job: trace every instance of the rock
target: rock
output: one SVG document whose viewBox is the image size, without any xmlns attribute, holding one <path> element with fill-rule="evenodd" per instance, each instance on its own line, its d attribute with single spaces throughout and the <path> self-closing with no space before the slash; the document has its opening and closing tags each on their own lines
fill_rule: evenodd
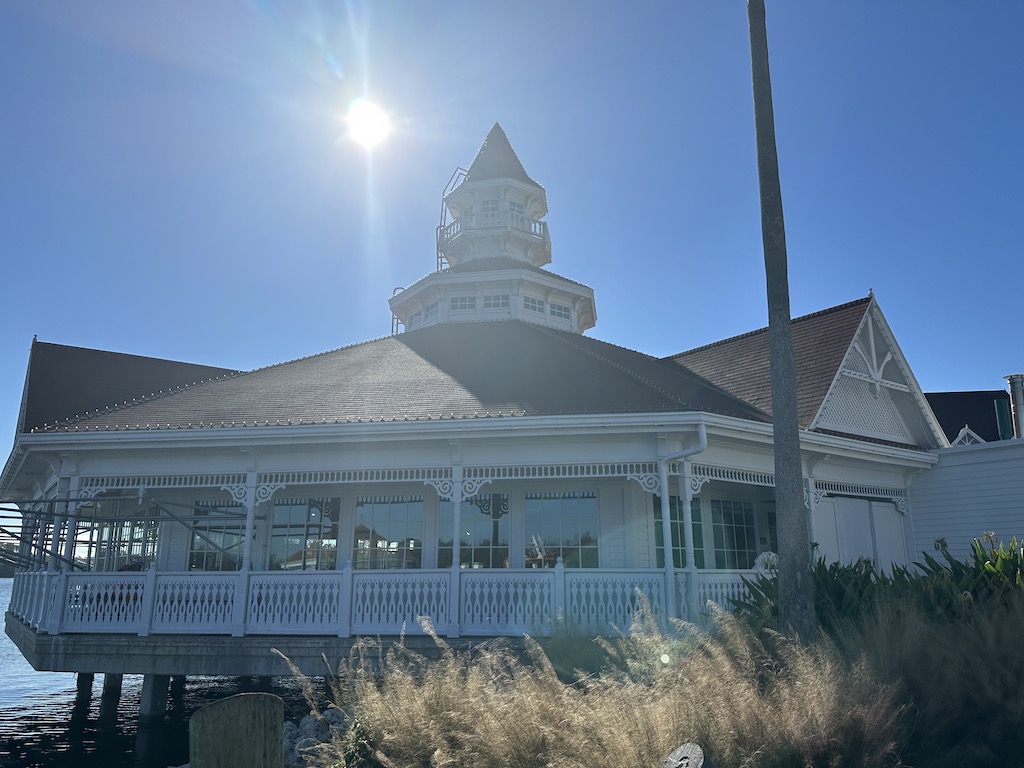
<svg viewBox="0 0 1024 768">
<path fill-rule="evenodd" d="M 695 743 L 689 742 L 682 745 L 670 754 L 663 764 L 661 768 L 714 768 L 713 764 L 706 757 L 701 747 Z"/>
</svg>

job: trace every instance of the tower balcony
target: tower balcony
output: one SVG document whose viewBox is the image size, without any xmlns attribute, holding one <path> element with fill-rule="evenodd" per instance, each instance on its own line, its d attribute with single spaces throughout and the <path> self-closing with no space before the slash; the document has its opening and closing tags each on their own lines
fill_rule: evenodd
<svg viewBox="0 0 1024 768">
<path fill-rule="evenodd" d="M 456 219 L 444 226 L 438 228 L 437 239 L 437 248 L 440 253 L 447 255 L 448 251 L 459 241 L 466 238 L 491 237 L 506 235 L 525 240 L 530 250 L 538 249 L 542 257 L 538 263 L 542 264 L 550 261 L 551 245 L 547 223 L 543 221 L 533 220 L 523 215 L 508 211 L 473 214 Z"/>
</svg>

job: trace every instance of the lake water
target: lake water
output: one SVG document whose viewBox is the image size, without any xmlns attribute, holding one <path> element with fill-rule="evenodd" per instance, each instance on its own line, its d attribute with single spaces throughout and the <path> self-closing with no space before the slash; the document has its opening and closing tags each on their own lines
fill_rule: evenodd
<svg viewBox="0 0 1024 768">
<path fill-rule="evenodd" d="M 161 723 L 139 727 L 136 720 L 142 683 L 142 676 L 124 675 L 121 701 L 114 712 L 100 712 L 103 675 L 95 675 L 92 697 L 87 701 L 77 699 L 76 676 L 72 673 L 36 672 L 26 661 L 6 633 L 0 632 L 0 768 L 166 768 L 188 762 L 188 717 L 198 708 L 218 699 L 246 690 L 247 681 L 221 678 L 189 678 L 182 699 L 170 700 L 167 718 Z M 284 698 L 287 718 L 297 719 L 307 712 L 294 681 L 288 678 L 273 678 L 273 691 Z M 0 579 L 0 612 L 6 611 L 10 601 L 12 579 Z"/>
</svg>

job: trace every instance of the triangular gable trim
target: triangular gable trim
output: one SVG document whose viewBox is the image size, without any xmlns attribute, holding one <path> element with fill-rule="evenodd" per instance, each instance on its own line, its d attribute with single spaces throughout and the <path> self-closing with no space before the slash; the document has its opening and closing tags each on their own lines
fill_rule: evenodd
<svg viewBox="0 0 1024 768">
<path fill-rule="evenodd" d="M 874 438 L 911 443 L 925 448 L 946 447 L 948 442 L 929 405 L 873 294 L 840 366 L 808 428 L 844 432 Z M 870 393 L 876 403 L 870 413 L 859 407 L 866 401 L 865 392 Z"/>
<path fill-rule="evenodd" d="M 960 431 L 956 438 L 950 444 L 950 446 L 967 445 L 979 444 L 987 442 L 971 429 L 966 424 Z"/>
</svg>

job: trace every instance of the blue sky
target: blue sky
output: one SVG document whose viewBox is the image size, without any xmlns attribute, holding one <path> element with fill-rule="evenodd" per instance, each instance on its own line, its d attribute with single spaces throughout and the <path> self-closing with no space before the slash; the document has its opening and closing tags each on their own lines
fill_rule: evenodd
<svg viewBox="0 0 1024 768">
<path fill-rule="evenodd" d="M 93 0 L 89 2 L 8 0 L 0 5 L 0 224 L 4 309 L 0 332 L 0 440 L 12 440 L 31 339 L 250 370 L 387 334 L 391 323 L 387 297 L 432 270 L 441 193 L 456 166 L 467 167 L 493 123 L 499 120 L 527 170 L 548 191 L 554 272 L 594 287 L 599 321 L 589 335 L 661 357 L 767 324 L 756 173 L 746 4 L 741 0 L 680 0 L 642 3 L 290 2 Z M 768 28 L 794 317 L 865 296 L 872 288 L 924 390 L 1001 389 L 1004 375 L 1024 370 L 1020 314 L 1024 253 L 1020 233 L 1024 200 L 1024 60 L 1019 53 L 1024 4 L 1011 0 L 965 3 L 959 0 L 767 0 Z M 388 109 L 397 130 L 370 155 L 345 137 L 342 117 L 351 99 L 367 95 Z"/>
</svg>

